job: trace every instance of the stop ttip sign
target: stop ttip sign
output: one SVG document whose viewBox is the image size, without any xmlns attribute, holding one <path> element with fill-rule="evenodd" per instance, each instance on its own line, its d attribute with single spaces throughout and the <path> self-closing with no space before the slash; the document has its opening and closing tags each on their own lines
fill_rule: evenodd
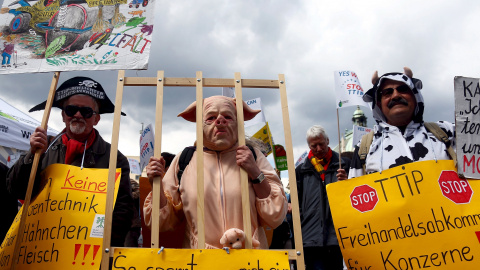
<svg viewBox="0 0 480 270">
<path fill-rule="evenodd" d="M 457 204 L 464 204 L 469 203 L 472 197 L 473 191 L 467 180 L 459 178 L 455 171 L 442 171 L 438 181 L 441 190 L 443 195 L 452 201 Z"/>
<path fill-rule="evenodd" d="M 350 196 L 351 203 L 352 207 L 356 209 L 361 212 L 365 212 L 373 210 L 378 202 L 378 196 L 376 190 L 368 185 L 362 185 L 354 188 Z"/>
</svg>

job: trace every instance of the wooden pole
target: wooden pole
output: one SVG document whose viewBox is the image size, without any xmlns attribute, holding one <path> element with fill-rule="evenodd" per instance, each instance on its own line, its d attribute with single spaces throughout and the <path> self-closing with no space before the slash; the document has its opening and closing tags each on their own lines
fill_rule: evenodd
<svg viewBox="0 0 480 270">
<path fill-rule="evenodd" d="M 283 74 L 279 74 L 279 87 L 281 100 L 283 120 L 287 158 L 288 169 L 292 209 L 298 210 L 296 211 L 292 211 L 292 215 L 294 227 L 295 244 L 295 248 L 297 253 L 297 259 L 296 257 L 297 265 L 297 269 L 305 269 L 305 265 L 303 251 L 303 241 L 302 237 L 301 228 L 298 198 L 295 172 L 294 167 L 292 137 L 288 109 L 288 104 L 287 100 L 285 78 Z"/>
<path fill-rule="evenodd" d="M 103 247 L 104 253 L 102 253 L 101 268 L 103 270 L 109 270 L 109 262 L 111 242 L 112 221 L 114 202 L 115 180 L 118 147 L 119 133 L 120 121 L 122 104 L 125 72 L 124 70 L 120 70 L 118 73 L 116 95 L 115 102 L 114 119 L 113 124 L 111 145 L 108 176 L 107 193 L 105 212 L 105 217 L 103 237 Z"/>
<path fill-rule="evenodd" d="M 37 150 L 34 156 L 34 158 L 25 196 L 24 204 L 23 205 L 23 209 L 18 228 L 17 237 L 14 250 L 12 262 L 10 269 L 14 270 L 17 266 L 17 262 L 20 250 L 22 239 L 20 236 L 24 228 L 27 216 L 28 208 L 30 204 L 31 197 L 35 180 L 39 162 L 42 154 L 41 150 Z M 41 125 L 43 129 L 47 130 L 47 125 L 49 118 L 58 82 L 60 76 L 60 72 L 55 72 L 52 80 L 42 120 Z"/>
<path fill-rule="evenodd" d="M 342 162 L 341 161 L 341 146 L 342 148 L 340 134 L 339 119 L 339 115 L 338 111 L 339 111 L 337 107 L 337 128 L 338 133 L 339 147 L 339 152 L 338 150 L 339 157 L 339 169 L 341 169 Z"/>
<path fill-rule="evenodd" d="M 242 168 L 240 169 L 241 183 L 242 206 L 243 210 L 243 229 L 246 235 L 245 244 L 245 249 L 252 249 L 252 233 L 251 224 L 250 207 L 249 190 L 248 175 L 246 171 Z M 245 145 L 245 136 L 244 123 L 243 106 L 242 89 L 242 85 L 241 74 L 237 71 L 234 76 L 235 84 L 236 105 L 237 115 L 238 142 L 239 146 Z"/>
<path fill-rule="evenodd" d="M 203 250 L 205 247 L 205 229 L 204 206 L 204 167 L 203 144 L 203 77 L 202 72 L 198 71 L 196 74 L 196 133 L 197 140 L 196 142 L 197 172 L 197 214 L 198 248 Z"/>
<path fill-rule="evenodd" d="M 154 156 L 159 159 L 161 155 L 161 151 L 162 129 L 163 107 L 164 74 L 164 71 L 157 71 L 157 86 L 156 103 L 155 126 L 154 149 Z M 154 199 L 152 203 L 152 212 L 151 243 L 151 248 L 160 248 L 159 243 L 159 234 L 160 236 L 159 227 L 160 199 L 161 177 L 155 177 L 153 180 L 152 194 Z"/>
</svg>

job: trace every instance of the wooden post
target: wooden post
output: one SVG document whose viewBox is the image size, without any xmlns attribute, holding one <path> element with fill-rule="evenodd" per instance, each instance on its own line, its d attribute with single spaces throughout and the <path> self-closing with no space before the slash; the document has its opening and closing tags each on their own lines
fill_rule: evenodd
<svg viewBox="0 0 480 270">
<path fill-rule="evenodd" d="M 32 193 L 37 171 L 40 158 L 43 153 L 40 152 L 43 150 L 37 150 L 34 156 L 31 170 L 24 201 L 22 214 L 19 222 L 17 237 L 14 250 L 12 262 L 10 269 L 14 270 L 16 268 L 22 240 L 21 233 L 19 233 L 23 231 L 25 225 L 28 209 L 30 202 Z M 46 130 L 55 94 L 60 74 L 60 72 L 55 72 L 52 81 L 46 103 L 44 113 L 41 124 L 41 127 Z"/>
<path fill-rule="evenodd" d="M 113 124 L 111 146 L 109 164 L 106 204 L 105 209 L 105 217 L 103 237 L 103 248 L 101 264 L 101 270 L 109 270 L 109 262 L 111 241 L 112 221 L 114 201 L 115 179 L 117 160 L 118 145 L 120 121 L 122 104 L 125 71 L 121 69 L 118 73 L 116 95 L 115 102 L 114 119 Z"/>
<path fill-rule="evenodd" d="M 156 103 L 155 126 L 154 149 L 154 157 L 160 158 L 161 154 L 162 125 L 163 109 L 163 101 L 164 71 L 157 71 L 157 86 Z M 159 223 L 160 201 L 160 197 L 161 177 L 155 177 L 153 181 L 152 194 L 154 199 L 152 203 L 152 207 L 151 247 L 154 248 L 160 248 L 159 243 Z"/>
<path fill-rule="evenodd" d="M 206 244 L 205 237 L 205 229 L 204 206 L 204 167 L 203 144 L 203 77 L 202 72 L 198 71 L 196 74 L 196 139 L 197 174 L 197 218 L 198 244 L 197 249 L 204 249 Z"/>
<path fill-rule="evenodd" d="M 297 255 L 296 262 L 297 260 L 297 269 L 305 269 L 305 265 L 303 251 L 303 241 L 302 237 L 301 228 L 298 198 L 295 172 L 294 168 L 293 150 L 291 130 L 288 109 L 288 105 L 286 91 L 285 78 L 283 74 L 279 74 L 279 86 L 283 119 L 284 130 L 287 155 L 287 159 L 291 199 L 292 208 L 298 211 L 292 211 L 292 215 L 294 226 L 295 247 Z"/>
<path fill-rule="evenodd" d="M 250 207 L 249 190 L 248 175 L 246 171 L 242 168 L 240 168 L 241 184 L 242 205 L 243 213 L 243 229 L 245 233 L 246 237 L 245 242 L 245 249 L 252 249 L 252 235 L 251 224 Z M 245 135 L 244 120 L 243 109 L 242 86 L 242 82 L 240 73 L 236 71 L 235 76 L 235 88 L 236 102 L 238 133 L 238 142 L 239 146 L 245 145 Z"/>
</svg>

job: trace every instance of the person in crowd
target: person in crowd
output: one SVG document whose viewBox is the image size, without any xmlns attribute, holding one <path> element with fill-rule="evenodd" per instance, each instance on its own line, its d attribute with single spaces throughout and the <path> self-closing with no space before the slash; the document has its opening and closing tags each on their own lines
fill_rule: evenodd
<svg viewBox="0 0 480 270">
<path fill-rule="evenodd" d="M 124 245 L 126 247 L 138 247 L 138 240 L 140 236 L 141 230 L 140 206 L 140 187 L 138 182 L 134 179 L 130 179 L 132 194 L 134 205 L 134 213 L 131 227 L 126 237 Z"/>
<path fill-rule="evenodd" d="M 443 141 L 436 137 L 426 126 L 423 120 L 424 102 L 421 92 L 422 84 L 421 80 L 414 78 L 411 69 L 405 67 L 403 73 L 395 72 L 384 74 L 378 78 L 378 72 L 375 72 L 372 79 L 373 87 L 367 91 L 363 97 L 363 101 L 370 102 L 373 110 L 373 116 L 377 123 L 373 129 L 373 139 L 367 153 L 366 157 L 362 160 L 359 155 L 360 142 L 355 148 L 348 177 L 352 178 L 389 169 L 401 165 L 417 161 L 432 160 L 446 160 L 453 159 L 450 155 L 455 147 L 455 126 L 451 123 L 443 121 L 435 123 L 445 134 L 448 139 Z"/>
<path fill-rule="evenodd" d="M 220 240 L 227 230 L 235 228 L 243 230 L 242 205 L 240 178 L 240 168 L 244 169 L 247 173 L 249 178 L 249 197 L 251 216 L 252 239 L 260 242 L 260 248 L 267 249 L 268 245 L 265 233 L 262 226 L 268 226 L 274 228 L 281 224 L 286 215 L 287 204 L 282 185 L 274 170 L 261 152 L 257 149 L 238 145 L 238 137 L 236 107 L 235 99 L 221 96 L 215 96 L 204 99 L 203 107 L 204 166 L 205 216 L 205 236 L 206 248 L 223 248 Z M 160 231 L 171 230 L 181 222 L 186 222 L 186 226 L 183 247 L 188 248 L 194 248 L 198 247 L 197 214 L 197 173 L 196 150 L 179 180 L 178 174 L 180 154 L 176 155 L 168 171 L 165 172 L 165 159 L 152 157 L 147 167 L 147 176 L 151 179 L 159 175 L 162 179 L 161 184 L 160 198 L 154 198 L 150 192 L 144 205 L 145 223 L 151 227 L 152 200 L 160 200 Z M 189 121 L 196 122 L 196 101 L 184 111 L 178 115 Z M 245 120 L 251 119 L 260 111 L 251 109 L 243 101 L 243 108 Z"/>
<path fill-rule="evenodd" d="M 305 263 L 307 270 L 343 269 L 343 259 L 336 235 L 326 190 L 326 186 L 331 183 L 347 179 L 347 175 L 350 161 L 344 158 L 339 159 L 339 155 L 329 147 L 329 138 L 324 128 L 318 125 L 314 125 L 307 130 L 306 138 L 310 151 L 307 158 L 304 163 L 298 166 L 295 170 L 299 202 Z"/>
<path fill-rule="evenodd" d="M 0 224 L 0 238 L 2 241 L 5 237 L 18 211 L 18 200 L 7 191 L 6 180 L 6 176 L 8 171 L 8 167 L 4 164 L 0 162 L 0 205 L 2 206 L 3 212 L 2 218 Z"/>
<path fill-rule="evenodd" d="M 17 161 L 8 172 L 7 183 L 10 192 L 20 199 L 24 199 L 35 153 L 40 150 L 41 155 L 34 186 L 32 198 L 40 191 L 40 173 L 51 164 L 57 163 L 89 168 L 108 168 L 111 145 L 103 140 L 99 133 L 94 127 L 99 123 L 101 114 L 114 112 L 114 106 L 106 94 L 100 83 L 88 77 L 74 77 L 63 82 L 55 93 L 53 106 L 62 109 L 61 113 L 65 128 L 61 133 L 54 137 L 48 136 L 45 129 L 37 127 L 30 138 L 30 150 Z M 119 150 L 118 152 L 116 168 L 121 168 L 121 176 L 119 188 L 113 213 L 111 242 L 111 246 L 123 246 L 125 237 L 131 226 L 134 209 L 129 176 L 130 169 L 128 160 Z M 45 108 L 46 101 L 32 108 L 30 111 L 40 110 Z"/>
</svg>

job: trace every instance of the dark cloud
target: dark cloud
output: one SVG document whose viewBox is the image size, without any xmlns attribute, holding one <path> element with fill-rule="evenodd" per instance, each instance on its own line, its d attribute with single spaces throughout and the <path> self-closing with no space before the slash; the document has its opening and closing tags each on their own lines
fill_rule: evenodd
<svg viewBox="0 0 480 270">
<path fill-rule="evenodd" d="M 466 1 L 438 1 L 434 4 L 411 1 L 390 4 L 383 1 L 365 3 L 356 1 L 338 2 L 310 1 L 176 1 L 156 1 L 155 28 L 148 71 L 126 71 L 127 76 L 155 77 L 158 70 L 165 70 L 165 77 L 194 77 L 197 71 L 202 71 L 205 78 L 233 78 L 235 72 L 241 72 L 242 78 L 277 79 L 279 74 L 285 74 L 291 127 L 295 159 L 306 149 L 305 132 L 311 125 L 320 124 L 327 129 L 332 147 L 338 143 L 338 125 L 341 134 L 352 127 L 351 117 L 356 107 L 349 107 L 338 110 L 339 120 L 337 124 L 333 71 L 347 69 L 357 72 L 364 90 L 371 87 L 370 77 L 376 69 L 381 73 L 402 70 L 403 66 L 408 66 L 413 70 L 414 76 L 424 81 L 425 121 L 454 120 L 453 78 L 460 75 L 478 77 L 478 54 L 475 50 L 478 40 L 476 28 L 480 21 L 478 17 L 479 8 Z M 138 155 L 138 135 L 142 125 L 155 122 L 155 87 L 126 87 L 123 96 L 123 110 L 128 116 L 122 117 L 119 147 L 126 155 Z M 177 87 L 166 87 L 164 93 L 162 149 L 176 153 L 195 140 L 195 125 L 175 116 L 195 99 L 195 88 Z M 0 97 L 14 105 L 27 109 L 46 99 L 53 73 L 0 75 Z M 284 144 L 284 136 L 279 91 L 269 89 L 244 89 L 243 99 L 261 98 L 276 143 Z M 101 82 L 114 102 L 118 71 L 93 71 L 89 72 L 62 72 L 60 82 L 74 76 L 90 76 Z M 110 140 L 113 116 L 103 115 L 98 128 L 105 139 Z M 56 109 L 51 118 L 59 130 L 63 125 Z M 221 89 L 204 89 L 204 96 L 221 94 Z M 368 117 L 368 126 L 373 126 L 374 122 L 369 108 L 362 108 Z M 41 120 L 42 115 L 37 113 L 34 117 Z"/>
</svg>

